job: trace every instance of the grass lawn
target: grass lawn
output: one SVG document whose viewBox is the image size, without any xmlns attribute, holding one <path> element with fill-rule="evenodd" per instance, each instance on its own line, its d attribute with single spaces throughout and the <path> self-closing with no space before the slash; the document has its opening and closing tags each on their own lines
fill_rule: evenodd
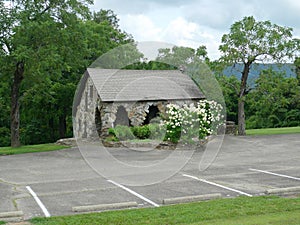
<svg viewBox="0 0 300 225">
<path fill-rule="evenodd" d="M 286 127 L 282 128 L 274 128 L 256 129 L 252 129 L 246 130 L 246 134 L 249 135 L 264 135 L 281 134 L 287 134 L 300 133 L 300 127 Z"/>
<path fill-rule="evenodd" d="M 67 216 L 44 218 L 33 218 L 30 222 L 36 225 L 54 225 L 58 224 L 63 225 L 85 225 L 120 224 L 124 225 L 129 224 L 178 224 L 224 224 L 228 225 L 233 224 L 286 224 L 291 225 L 296 224 L 300 225 L 300 198 L 283 198 L 272 196 L 270 197 L 241 197 L 229 199 L 221 199 L 203 202 L 165 206 L 157 208 L 149 208 L 115 211 Z"/>
<path fill-rule="evenodd" d="M 49 143 L 51 144 L 44 144 L 34 145 L 22 146 L 17 148 L 7 147 L 0 147 L 0 156 L 3 155 L 8 155 L 19 154 L 37 152 L 41 152 L 58 150 L 68 148 L 71 146 L 56 145 L 58 144 Z"/>
</svg>

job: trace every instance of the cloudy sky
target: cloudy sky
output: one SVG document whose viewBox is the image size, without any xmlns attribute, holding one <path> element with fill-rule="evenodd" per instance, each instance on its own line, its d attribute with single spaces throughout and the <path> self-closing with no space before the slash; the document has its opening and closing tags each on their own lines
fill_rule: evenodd
<svg viewBox="0 0 300 225">
<path fill-rule="evenodd" d="M 135 40 L 140 42 L 147 41 L 158 41 L 165 42 L 181 46 L 186 46 L 196 48 L 201 45 L 205 45 L 208 50 L 209 58 L 214 59 L 219 58 L 219 53 L 218 48 L 222 35 L 229 32 L 230 26 L 235 22 L 240 20 L 245 16 L 253 15 L 258 20 L 268 20 L 279 25 L 291 27 L 295 30 L 293 33 L 295 37 L 300 37 L 300 0 L 95 0 L 93 10 L 106 9 L 111 9 L 117 14 L 120 20 L 120 28 L 128 33 L 132 34 Z"/>
</svg>

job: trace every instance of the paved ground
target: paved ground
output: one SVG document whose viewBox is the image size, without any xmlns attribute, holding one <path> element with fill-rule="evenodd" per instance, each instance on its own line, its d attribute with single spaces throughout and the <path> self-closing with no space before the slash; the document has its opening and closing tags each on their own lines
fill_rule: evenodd
<svg viewBox="0 0 300 225">
<path fill-rule="evenodd" d="M 27 219 L 38 216 L 49 216 L 75 214 L 71 207 L 130 202 L 136 202 L 138 207 L 161 206 L 164 199 L 220 193 L 224 197 L 232 197 L 240 195 L 246 195 L 250 196 L 263 195 L 267 189 L 294 187 L 300 186 L 300 134 L 292 135 L 278 135 L 255 137 L 246 137 L 226 136 L 219 151 L 215 150 L 209 151 L 195 151 L 190 160 L 185 164 L 185 158 L 189 160 L 190 154 L 187 150 L 177 151 L 173 154 L 166 150 L 144 151 L 138 151 L 127 149 L 109 149 L 108 153 L 120 163 L 113 162 L 105 156 L 86 155 L 77 148 L 51 152 L 6 156 L 0 157 L 0 213 L 21 211 L 25 214 L 22 218 Z M 162 161 L 158 167 L 142 167 L 151 165 Z M 86 156 L 93 170 L 83 158 L 82 154 Z M 136 170 L 127 167 L 134 164 Z M 106 179 L 98 173 L 106 175 Z M 180 170 L 181 165 L 185 165 Z"/>
</svg>

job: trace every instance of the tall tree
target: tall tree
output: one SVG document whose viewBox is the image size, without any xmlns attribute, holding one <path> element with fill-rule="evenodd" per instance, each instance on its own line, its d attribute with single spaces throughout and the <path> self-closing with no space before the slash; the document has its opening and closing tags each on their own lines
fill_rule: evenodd
<svg viewBox="0 0 300 225">
<path fill-rule="evenodd" d="M 11 146 L 15 147 L 20 146 L 20 89 L 24 79 L 35 76 L 37 80 L 43 77 L 41 76 L 58 74 L 63 70 L 68 71 L 70 64 L 76 62 L 76 56 L 73 56 L 69 46 L 76 43 L 77 39 L 82 37 L 77 35 L 68 36 L 66 30 L 75 28 L 80 15 L 81 18 L 89 16 L 89 12 L 87 4 L 93 3 L 89 0 L 83 1 L 64 0 L 66 1 L 19 0 L 13 1 L 13 5 L 9 6 L 5 5 L 4 0 L 1 0 L 1 10 L 0 23 L 1 27 L 0 40 L 1 48 L 7 62 L 6 66 L 10 71 L 12 79 L 11 94 Z M 63 63 L 62 59 L 69 59 Z M 77 48 L 82 46 L 77 44 Z"/>
<path fill-rule="evenodd" d="M 238 92 L 238 135 L 246 135 L 245 128 L 246 130 L 245 121 L 245 103 L 247 91 L 247 82 L 250 69 L 255 62 L 262 62 L 273 61 L 280 62 L 286 59 L 294 57 L 295 50 L 299 50 L 299 40 L 293 39 L 292 34 L 292 28 L 284 27 L 274 24 L 269 21 L 257 21 L 251 16 L 245 17 L 240 21 L 236 22 L 231 26 L 229 34 L 224 34 L 222 38 L 222 43 L 219 48 L 221 55 L 220 61 L 226 65 L 242 64 L 243 68 L 241 72 L 241 80 L 240 88 Z"/>
</svg>

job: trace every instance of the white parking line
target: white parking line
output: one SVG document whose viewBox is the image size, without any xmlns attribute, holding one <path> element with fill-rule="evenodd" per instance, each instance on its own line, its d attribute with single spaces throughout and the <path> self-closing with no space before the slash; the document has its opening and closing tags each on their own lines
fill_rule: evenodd
<svg viewBox="0 0 300 225">
<path fill-rule="evenodd" d="M 212 185 L 228 190 L 244 195 L 250 197 L 254 196 L 252 195 L 238 190 L 228 187 L 212 182 L 202 179 L 201 179 L 197 177 L 185 174 L 182 174 L 183 176 L 191 178 L 205 183 Z"/>
<path fill-rule="evenodd" d="M 275 173 L 267 171 L 261 170 L 251 168 L 248 170 L 252 171 L 259 172 L 272 175 L 282 177 L 291 179 L 298 180 L 300 181 L 300 178 L 295 177 L 282 174 Z"/>
<path fill-rule="evenodd" d="M 52 216 L 50 214 L 44 205 L 33 190 L 32 190 L 30 186 L 26 186 L 26 188 L 33 197 L 39 206 L 42 210 L 45 216 L 46 217 L 48 217 Z"/>
<path fill-rule="evenodd" d="M 106 180 L 109 182 L 121 188 L 141 199 L 147 202 L 156 207 L 158 207 L 160 206 L 156 203 L 150 200 L 134 191 L 118 183 L 111 180 Z"/>
</svg>

